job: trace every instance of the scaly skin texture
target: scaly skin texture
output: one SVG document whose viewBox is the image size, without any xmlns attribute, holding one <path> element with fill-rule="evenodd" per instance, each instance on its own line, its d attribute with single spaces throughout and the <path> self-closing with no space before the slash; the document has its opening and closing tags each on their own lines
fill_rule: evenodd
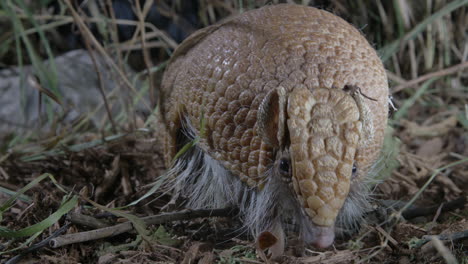
<svg viewBox="0 0 468 264">
<path fill-rule="evenodd" d="M 274 5 L 247 12 L 227 22 L 198 31 L 183 43 L 176 51 L 164 76 L 161 91 L 161 118 L 165 132 L 165 159 L 169 167 L 178 150 L 177 134 L 185 117 L 200 137 L 198 146 L 249 186 L 261 188 L 267 177 L 267 170 L 272 167 L 279 150 L 286 148 L 291 157 L 292 175 L 289 184 L 297 200 L 316 226 L 333 226 L 335 219 L 345 200 L 352 181 L 361 181 L 379 155 L 384 136 L 388 109 L 388 88 L 385 70 L 375 51 L 357 29 L 340 18 L 328 12 L 298 5 Z M 279 112 L 284 114 L 284 118 L 267 116 L 264 121 L 259 113 L 262 103 L 270 92 L 275 90 L 282 91 L 277 96 L 284 99 L 284 105 L 280 104 Z M 276 122 L 277 126 L 286 128 L 276 142 L 263 135 L 270 132 L 261 125 L 265 122 Z M 204 132 L 200 133 L 201 120 L 205 121 Z M 352 176 L 353 165 L 358 168 L 357 175 Z"/>
</svg>

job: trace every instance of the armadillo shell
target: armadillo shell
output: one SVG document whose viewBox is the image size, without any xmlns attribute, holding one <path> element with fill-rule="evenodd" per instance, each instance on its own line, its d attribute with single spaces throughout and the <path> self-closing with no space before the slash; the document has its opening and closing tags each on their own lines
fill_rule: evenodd
<svg viewBox="0 0 468 264">
<path fill-rule="evenodd" d="M 273 5 L 244 13 L 222 24 L 200 30 L 184 41 L 176 51 L 164 76 L 161 89 L 161 112 L 165 130 L 165 160 L 169 166 L 180 146 L 177 141 L 177 135 L 185 117 L 200 138 L 198 145 L 230 171 L 250 186 L 258 186 L 267 168 L 274 159 L 274 148 L 258 134 L 257 113 L 259 106 L 269 91 L 278 87 L 284 87 L 287 93 L 300 86 L 312 90 L 321 88 L 342 89 L 346 86 L 358 86 L 361 93 L 374 100 L 366 100 L 366 108 L 370 114 L 366 117 L 372 126 L 372 135 L 365 144 L 360 144 L 356 153 L 356 161 L 360 168 L 360 175 L 364 175 L 378 156 L 382 144 L 387 118 L 388 85 L 384 68 L 375 51 L 359 31 L 342 19 L 326 11 L 297 5 Z"/>
</svg>

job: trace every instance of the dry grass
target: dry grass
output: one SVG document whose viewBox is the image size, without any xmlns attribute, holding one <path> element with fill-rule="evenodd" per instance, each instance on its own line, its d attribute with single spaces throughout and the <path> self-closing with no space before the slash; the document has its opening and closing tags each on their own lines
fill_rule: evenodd
<svg viewBox="0 0 468 264">
<path fill-rule="evenodd" d="M 143 216 L 157 214 L 170 199 L 161 189 L 153 188 L 151 197 L 162 196 L 159 200 L 150 202 L 148 198 L 131 207 L 122 207 L 141 197 L 151 189 L 151 185 L 164 169 L 156 140 L 157 132 L 150 122 L 157 107 L 157 96 L 154 92 L 172 50 L 179 43 L 165 31 L 144 20 L 150 12 L 151 1 L 134 5 L 135 20 L 116 18 L 116 13 L 95 4 L 110 5 L 110 0 L 88 1 L 88 12 L 70 0 L 60 1 L 55 13 L 44 4 L 49 1 L 8 0 L 0 2 L 0 69 L 31 64 L 36 70 L 34 92 L 42 94 L 39 112 L 44 112 L 43 124 L 49 128 L 45 131 L 31 130 L 21 133 L 0 133 L 0 179 L 1 221 L 0 235 L 2 243 L 0 260 L 5 261 L 19 255 L 24 260 L 58 263 L 67 262 L 136 263 L 154 261 L 164 261 L 172 263 L 260 263 L 248 238 L 235 232 L 236 221 L 200 219 L 155 226 L 144 226 L 134 215 Z M 295 258 L 291 249 L 283 262 L 333 263 L 432 263 L 468 263 L 466 239 L 443 244 L 440 237 L 430 238 L 426 235 L 459 234 L 468 229 L 466 200 L 455 210 L 437 210 L 440 204 L 466 197 L 468 189 L 468 0 L 439 0 L 391 1 L 375 0 L 285 1 L 199 0 L 195 11 L 183 9 L 185 1 L 169 1 L 155 1 L 161 6 L 161 14 L 170 21 L 187 29 L 187 34 L 194 30 L 268 3 L 291 2 L 313 5 L 330 11 L 353 23 L 378 50 L 387 69 L 394 103 L 397 109 L 390 115 L 394 133 L 401 141 L 398 158 L 400 165 L 376 190 L 379 200 L 412 201 L 399 207 L 392 213 L 387 203 L 369 217 L 377 218 L 372 224 L 363 226 L 361 232 L 347 240 L 336 241 L 337 251 L 307 252 L 307 257 Z M 43 63 L 47 59 L 52 59 L 70 50 L 61 27 L 70 25 L 79 37 L 80 47 L 89 50 L 94 62 L 103 58 L 119 85 L 109 92 L 102 81 L 99 86 L 102 104 L 92 111 L 83 113 L 72 122 L 61 122 L 62 114 L 51 110 L 55 104 L 62 106 L 63 111 L 76 108 L 64 101 L 58 87 L 57 65 Z M 112 226 L 126 218 L 139 228 L 139 235 L 123 234 L 116 237 L 52 249 L 43 245 L 68 222 L 62 215 L 71 210 L 95 217 L 92 221 Z M 415 205 L 421 208 L 436 207 L 428 214 L 405 221 L 398 217 L 403 209 Z M 119 41 L 118 27 L 124 25 L 137 28 L 126 41 Z M 89 124 L 99 107 L 106 113 L 97 126 Z M 87 230 L 81 225 L 71 225 L 66 232 L 71 233 Z M 198 23 L 192 25 L 188 14 L 196 17 Z M 139 73 L 129 73 L 128 63 Z M 21 76 L 23 84 L 29 80 L 29 76 Z M 106 209 L 121 207 L 118 211 Z"/>
</svg>

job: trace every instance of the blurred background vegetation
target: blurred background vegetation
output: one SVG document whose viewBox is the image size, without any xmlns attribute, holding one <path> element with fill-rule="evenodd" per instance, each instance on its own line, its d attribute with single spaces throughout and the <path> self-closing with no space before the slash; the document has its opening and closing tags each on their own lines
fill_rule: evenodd
<svg viewBox="0 0 468 264">
<path fill-rule="evenodd" d="M 47 113 L 33 126 L 40 126 L 45 123 L 59 125 L 62 111 L 68 111 L 75 106 L 67 105 L 67 95 L 60 89 L 57 68 L 63 67 L 55 62 L 57 58 L 73 50 L 82 49 L 94 52 L 94 60 L 107 59 L 106 64 L 113 77 L 118 79 L 121 95 L 130 96 L 139 100 L 121 100 L 119 111 L 110 113 L 100 123 L 88 128 L 97 131 L 119 131 L 136 128 L 137 112 L 144 121 L 155 107 L 155 91 L 166 63 L 171 53 L 183 39 L 196 30 L 245 11 L 268 4 L 285 3 L 295 3 L 313 6 L 335 13 L 359 28 L 369 41 L 378 51 L 387 68 L 395 106 L 400 110 L 395 117 L 395 121 L 407 115 L 413 102 L 437 108 L 456 108 L 463 113 L 467 98 L 467 83 L 466 72 L 468 16 L 466 0 L 417 0 L 413 1 L 395 0 L 391 1 L 373 0 L 346 1 L 342 0 L 318 1 L 205 0 L 141 1 L 115 0 L 60 1 L 54 0 L 3 0 L 0 6 L 0 69 L 19 69 L 21 97 L 7 100 L 25 100 L 27 91 L 25 84 L 33 82 L 34 93 L 41 94 L 39 107 L 28 111 Z M 21 67 L 32 65 L 34 71 L 29 77 L 21 73 Z M 421 121 L 428 117 L 414 113 L 413 117 Z M 107 90 L 103 88 L 102 101 L 110 108 L 104 97 Z M 458 118 L 466 127 L 466 119 L 462 116 Z M 23 102 L 23 115 L 29 114 Z M 53 109 L 52 104 L 59 104 L 61 108 Z M 79 111 L 81 119 L 88 113 Z M 135 77 L 142 81 L 137 87 Z M 136 109 L 137 104 L 145 105 Z"/>
</svg>

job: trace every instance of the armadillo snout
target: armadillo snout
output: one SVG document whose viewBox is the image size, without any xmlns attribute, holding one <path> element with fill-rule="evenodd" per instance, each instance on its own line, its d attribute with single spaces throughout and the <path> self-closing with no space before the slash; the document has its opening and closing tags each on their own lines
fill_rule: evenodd
<svg viewBox="0 0 468 264">
<path fill-rule="evenodd" d="M 310 243 L 311 244 L 315 247 L 320 248 L 326 248 L 333 244 L 335 236 L 334 227 L 324 227 L 316 226 L 318 227 L 314 227 L 314 237 L 311 238 Z"/>
<path fill-rule="evenodd" d="M 359 119 L 359 109 L 353 97 L 344 91 L 335 89 L 317 89 L 312 91 L 298 88 L 291 92 L 288 102 L 288 121 L 287 121 L 291 144 L 290 149 L 293 172 L 292 180 L 295 193 L 303 206 L 306 213 L 315 225 L 325 228 L 333 226 L 336 218 L 349 192 L 355 154 L 361 131 L 361 123 Z M 328 234 L 316 242 L 321 245 L 326 245 L 332 236 Z"/>
</svg>

